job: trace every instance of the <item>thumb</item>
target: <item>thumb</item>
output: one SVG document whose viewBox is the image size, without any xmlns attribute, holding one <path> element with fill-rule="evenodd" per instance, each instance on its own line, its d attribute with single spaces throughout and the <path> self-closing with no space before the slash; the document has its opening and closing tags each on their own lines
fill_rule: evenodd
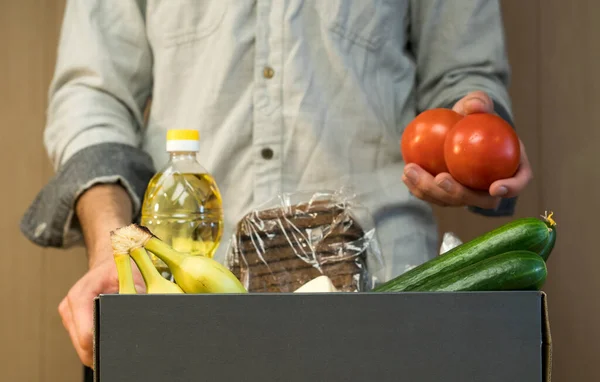
<svg viewBox="0 0 600 382">
<path fill-rule="evenodd" d="M 494 111 L 494 107 L 492 99 L 484 92 L 480 91 L 475 91 L 468 94 L 456 103 L 453 108 L 454 111 L 462 115 L 466 115 L 476 113 L 491 113 Z"/>
</svg>

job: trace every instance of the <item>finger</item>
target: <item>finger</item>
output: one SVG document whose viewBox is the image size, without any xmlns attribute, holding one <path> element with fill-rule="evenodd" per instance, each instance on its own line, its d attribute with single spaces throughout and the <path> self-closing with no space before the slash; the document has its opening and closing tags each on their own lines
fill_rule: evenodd
<svg viewBox="0 0 600 382">
<path fill-rule="evenodd" d="M 96 296 L 96 294 L 88 293 L 84 293 L 77 295 L 70 305 L 78 343 L 78 353 L 81 360 L 85 365 L 90 366 L 92 362 L 93 324 L 93 300 Z"/>
<path fill-rule="evenodd" d="M 434 178 L 431 174 L 424 170 L 419 166 L 414 164 L 410 164 L 405 167 L 403 179 L 407 185 L 409 189 L 416 197 L 441 206 L 456 206 L 460 205 L 460 201 L 455 200 L 436 183 Z"/>
<path fill-rule="evenodd" d="M 75 347 L 77 341 L 75 340 L 74 331 L 72 328 L 73 324 L 72 323 L 72 318 L 70 310 L 66 296 L 61 302 L 58 307 L 58 311 L 61 318 L 62 323 L 65 329 L 69 335 L 72 342 Z"/>
<path fill-rule="evenodd" d="M 494 110 L 494 105 L 492 100 L 485 92 L 481 91 L 475 91 L 468 94 L 456 103 L 453 109 L 456 112 L 463 115 L 466 115 L 480 112 L 481 113 L 492 113 Z"/>
<path fill-rule="evenodd" d="M 425 194 L 418 188 L 404 175 L 402 177 L 403 182 L 407 185 L 407 186 L 409 190 L 414 196 L 427 202 L 433 204 L 445 207 L 449 205 L 439 200 L 433 198 L 428 195 Z"/>
<path fill-rule="evenodd" d="M 73 323 L 71 327 L 71 337 L 74 344 L 75 349 L 81 361 L 85 366 L 92 367 L 92 337 L 91 333 L 88 334 L 85 329 L 81 329 L 81 323 L 74 318 L 77 310 L 76 304 L 71 304 L 70 309 Z"/>
<path fill-rule="evenodd" d="M 491 195 L 505 197 L 514 197 L 521 193 L 531 180 L 533 177 L 531 166 L 526 153 L 525 148 L 522 142 L 520 142 L 520 146 L 521 158 L 519 167 L 515 175 L 512 178 L 495 181 L 490 187 L 489 191 Z"/>
<path fill-rule="evenodd" d="M 62 301 L 59 306 L 59 312 L 61 316 L 63 325 L 67 331 L 68 334 L 76 352 L 82 363 L 86 366 L 91 367 L 91 357 L 89 361 L 88 361 L 84 351 L 81 346 L 79 340 L 76 327 L 73 320 L 72 310 L 67 296 Z"/>
<path fill-rule="evenodd" d="M 448 198 L 453 201 L 453 205 L 470 206 L 478 207 L 486 209 L 495 209 L 500 202 L 500 198 L 493 196 L 486 192 L 483 192 L 470 189 L 460 184 L 448 173 L 437 174 L 435 179 L 435 183 L 448 194 Z"/>
<path fill-rule="evenodd" d="M 103 269 L 98 269 L 95 274 L 93 271 L 87 274 L 69 291 L 68 298 L 76 340 L 76 350 L 83 364 L 91 367 L 92 363 L 92 348 L 93 326 L 94 322 L 93 315 L 93 303 L 94 299 L 103 289 L 110 289 L 102 282 L 108 279 L 98 277 L 106 271 Z"/>
</svg>

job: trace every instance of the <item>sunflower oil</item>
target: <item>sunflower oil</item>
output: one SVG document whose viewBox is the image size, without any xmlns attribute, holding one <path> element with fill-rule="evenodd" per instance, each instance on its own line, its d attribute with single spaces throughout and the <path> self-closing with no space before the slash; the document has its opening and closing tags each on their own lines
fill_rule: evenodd
<svg viewBox="0 0 600 382">
<path fill-rule="evenodd" d="M 215 180 L 198 161 L 196 155 L 199 150 L 199 133 L 194 130 L 169 130 L 167 134 L 167 150 L 170 154 L 170 160 L 150 181 L 145 193 L 141 215 L 141 224 L 151 230 L 153 234 L 177 250 L 191 255 L 212 257 L 220 244 L 223 228 L 223 212 L 221 195 Z M 165 278 L 172 280 L 172 276 L 166 264 L 151 253 L 153 264 Z"/>
</svg>

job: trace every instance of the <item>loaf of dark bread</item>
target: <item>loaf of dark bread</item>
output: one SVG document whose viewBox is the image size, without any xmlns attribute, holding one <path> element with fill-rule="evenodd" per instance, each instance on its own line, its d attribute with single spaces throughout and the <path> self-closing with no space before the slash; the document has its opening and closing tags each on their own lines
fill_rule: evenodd
<svg viewBox="0 0 600 382">
<path fill-rule="evenodd" d="M 228 258 L 229 269 L 238 277 L 250 292 L 292 292 L 314 278 L 323 275 L 328 276 L 338 290 L 348 292 L 365 290 L 368 274 L 367 270 L 364 231 L 343 205 L 338 205 L 328 201 L 299 204 L 285 208 L 276 208 L 248 213 L 238 222 Z"/>
</svg>

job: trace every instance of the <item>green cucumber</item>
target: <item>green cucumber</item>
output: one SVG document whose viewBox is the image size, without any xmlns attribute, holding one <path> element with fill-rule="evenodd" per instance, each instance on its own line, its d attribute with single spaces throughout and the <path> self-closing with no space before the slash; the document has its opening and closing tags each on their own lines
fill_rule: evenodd
<svg viewBox="0 0 600 382">
<path fill-rule="evenodd" d="M 481 261 L 440 278 L 433 279 L 412 291 L 436 292 L 445 291 L 449 292 L 466 291 L 495 291 L 518 290 L 539 290 L 545 282 L 547 275 L 546 261 L 537 253 L 529 251 L 511 251 Z"/>
<path fill-rule="evenodd" d="M 550 235 L 550 227 L 555 224 L 551 218 L 542 220 L 530 217 L 515 220 L 484 234 L 416 267 L 374 288 L 374 292 L 390 292 L 409 291 L 424 284 L 433 278 L 438 278 L 495 255 L 516 250 L 528 250 L 538 253 L 545 248 Z"/>
</svg>

